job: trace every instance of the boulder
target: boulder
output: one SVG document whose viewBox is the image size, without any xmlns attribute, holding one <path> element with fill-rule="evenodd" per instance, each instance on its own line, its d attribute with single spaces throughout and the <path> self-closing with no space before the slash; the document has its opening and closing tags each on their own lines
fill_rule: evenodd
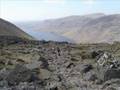
<svg viewBox="0 0 120 90">
<path fill-rule="evenodd" d="M 90 71 L 92 68 L 93 70 L 93 66 L 90 64 L 86 64 L 81 66 L 82 70 L 81 71 L 82 73 L 86 73 Z"/>
<path fill-rule="evenodd" d="M 50 90 L 58 90 L 58 87 L 52 87 L 54 88 L 50 88 Z"/>
<path fill-rule="evenodd" d="M 113 79 L 120 79 L 120 69 L 111 69 L 107 70 L 104 74 L 104 81 L 110 80 Z"/>
<path fill-rule="evenodd" d="M 0 70 L 0 81 L 5 80 L 7 77 L 9 73 L 9 71 L 4 68 Z"/>
<path fill-rule="evenodd" d="M 93 60 L 95 58 L 99 55 L 99 53 L 95 51 L 94 51 L 91 53 L 92 55 Z"/>
<path fill-rule="evenodd" d="M 0 87 L 8 87 L 8 82 L 6 80 L 2 80 L 1 82 L 0 80 Z"/>
<path fill-rule="evenodd" d="M 32 75 L 31 71 L 24 66 L 22 65 L 16 65 L 16 66 L 8 75 L 6 79 L 7 80 L 9 85 L 15 85 L 20 83 L 21 82 L 29 82 L 31 79 Z"/>
<path fill-rule="evenodd" d="M 86 73 L 84 77 L 84 79 L 89 81 L 93 81 L 97 80 L 97 74 L 96 76 L 95 72 L 91 72 L 93 71 Z"/>
<path fill-rule="evenodd" d="M 107 87 L 106 90 L 119 90 L 114 87 Z"/>
<path fill-rule="evenodd" d="M 46 79 L 50 78 L 51 74 L 51 72 L 49 70 L 45 69 L 40 69 L 39 78 L 43 80 Z"/>
</svg>

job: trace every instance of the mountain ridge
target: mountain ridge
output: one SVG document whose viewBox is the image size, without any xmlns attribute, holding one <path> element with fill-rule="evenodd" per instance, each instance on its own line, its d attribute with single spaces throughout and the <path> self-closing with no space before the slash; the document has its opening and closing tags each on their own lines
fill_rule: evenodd
<svg viewBox="0 0 120 90">
<path fill-rule="evenodd" d="M 29 27 L 30 25 L 30 30 L 46 32 L 53 32 L 70 39 L 76 43 L 97 43 L 106 42 L 110 43 L 114 41 L 120 41 L 120 37 L 119 39 L 120 33 L 120 14 L 114 14 L 108 15 L 99 13 L 97 14 L 92 14 L 80 16 L 77 15 L 65 17 L 63 18 L 47 20 L 40 22 L 36 22 L 36 24 L 32 23 L 34 24 L 31 23 L 31 25 L 26 23 Z M 25 28 L 24 24 L 22 25 L 16 24 L 19 26 L 23 28 L 23 29 Z M 28 29 L 29 31 L 29 28 Z"/>
</svg>

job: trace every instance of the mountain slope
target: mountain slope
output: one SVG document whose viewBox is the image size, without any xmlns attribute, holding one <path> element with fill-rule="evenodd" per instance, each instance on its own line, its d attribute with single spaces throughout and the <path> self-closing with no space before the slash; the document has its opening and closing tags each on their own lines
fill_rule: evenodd
<svg viewBox="0 0 120 90">
<path fill-rule="evenodd" d="M 72 16 L 56 19 L 47 20 L 34 23 L 30 22 L 29 23 L 17 24 L 19 26 L 23 28 L 24 29 L 28 29 L 28 31 L 30 26 L 30 30 L 38 31 L 43 32 L 51 32 L 58 33 L 56 34 L 67 38 L 76 43 L 94 43 L 107 42 L 120 41 L 120 14 L 109 15 L 101 14 L 97 13 L 99 14 L 92 14 L 81 16 Z M 27 26 L 27 27 L 25 26 L 26 24 Z"/>
<path fill-rule="evenodd" d="M 9 22 L 2 19 L 0 19 L 0 36 L 16 36 L 22 38 L 29 39 L 33 39 L 31 36 L 26 33 L 16 26 Z"/>
<path fill-rule="evenodd" d="M 106 16 L 92 20 L 83 26 L 82 29 L 80 29 L 76 31 L 72 31 L 64 33 L 64 37 L 65 36 L 69 38 L 74 39 L 75 42 L 81 43 L 86 42 L 84 43 L 89 42 L 89 43 L 92 42 L 107 42 L 120 41 L 120 15 L 109 15 L 107 16 Z"/>
<path fill-rule="evenodd" d="M 71 16 L 66 17 L 57 19 L 53 19 L 41 21 L 25 22 L 16 23 L 16 25 L 17 25 L 25 30 L 33 30 L 38 31 L 42 31 L 46 32 L 44 31 L 50 32 L 65 33 L 63 32 L 69 31 L 73 29 L 74 29 L 74 30 L 78 28 L 79 29 L 84 25 L 90 21 L 97 18 L 104 16 L 105 16 L 104 14 L 100 13 L 101 14 L 97 13 L 99 14 L 93 14 L 82 16 L 77 15 Z"/>
</svg>

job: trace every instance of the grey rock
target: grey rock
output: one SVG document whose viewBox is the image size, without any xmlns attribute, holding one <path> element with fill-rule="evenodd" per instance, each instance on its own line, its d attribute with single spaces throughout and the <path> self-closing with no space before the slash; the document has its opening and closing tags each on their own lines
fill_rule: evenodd
<svg viewBox="0 0 120 90">
<path fill-rule="evenodd" d="M 98 79 L 96 74 L 94 73 L 96 72 L 91 72 L 93 71 L 86 73 L 84 77 L 86 81 L 87 80 L 90 81 L 94 81 Z"/>
<path fill-rule="evenodd" d="M 82 67 L 81 71 L 82 73 L 86 73 L 93 69 L 93 66 L 89 64 L 84 64 L 86 65 L 82 65 L 81 69 Z"/>
<path fill-rule="evenodd" d="M 120 70 L 118 69 L 109 69 L 111 70 L 107 70 L 104 75 L 104 81 L 110 80 L 113 79 L 120 79 Z"/>
<path fill-rule="evenodd" d="M 50 78 L 51 74 L 51 72 L 46 69 L 40 69 L 40 71 L 39 78 L 43 80 L 46 79 Z"/>
<path fill-rule="evenodd" d="M 2 80 L 1 82 L 0 80 L 0 87 L 8 87 L 8 82 L 6 80 Z"/>
<path fill-rule="evenodd" d="M 20 83 L 21 82 L 29 82 L 31 79 L 32 74 L 31 71 L 24 66 L 22 65 L 16 65 L 16 66 L 8 75 L 6 80 L 7 80 L 9 85 L 15 85 Z"/>
</svg>

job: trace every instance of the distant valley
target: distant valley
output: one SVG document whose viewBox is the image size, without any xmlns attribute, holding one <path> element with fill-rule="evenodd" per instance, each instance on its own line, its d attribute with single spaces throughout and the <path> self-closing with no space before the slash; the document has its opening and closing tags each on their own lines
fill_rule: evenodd
<svg viewBox="0 0 120 90">
<path fill-rule="evenodd" d="M 92 14 L 81 16 L 76 15 L 72 16 L 65 17 L 63 18 L 47 20 L 42 21 L 26 22 L 20 22 L 15 23 L 16 25 L 22 29 L 27 32 L 34 37 L 39 40 L 43 39 L 45 40 L 62 41 L 66 41 L 74 43 L 97 43 L 106 42 L 110 43 L 114 41 L 120 41 L 120 14 L 108 15 L 106 15 L 102 13 L 98 13 L 96 14 Z"/>
</svg>

